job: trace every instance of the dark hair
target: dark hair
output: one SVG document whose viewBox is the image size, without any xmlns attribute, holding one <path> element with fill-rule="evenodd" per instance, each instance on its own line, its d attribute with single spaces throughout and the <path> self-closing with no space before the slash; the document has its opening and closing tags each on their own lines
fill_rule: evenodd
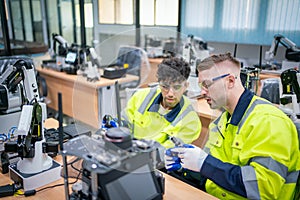
<svg viewBox="0 0 300 200">
<path fill-rule="evenodd" d="M 157 78 L 159 82 L 163 80 L 163 81 L 174 82 L 181 82 L 188 79 L 190 72 L 190 64 L 181 58 L 173 57 L 172 58 L 168 58 L 163 60 L 158 66 L 157 74 Z"/>
<path fill-rule="evenodd" d="M 197 65 L 197 69 L 198 71 L 202 71 L 208 69 L 209 69 L 216 64 L 225 61 L 229 61 L 236 65 L 239 69 L 240 67 L 240 62 L 235 58 L 231 56 L 230 52 L 223 54 L 213 55 L 209 57 L 208 57 L 203 60 Z"/>
</svg>

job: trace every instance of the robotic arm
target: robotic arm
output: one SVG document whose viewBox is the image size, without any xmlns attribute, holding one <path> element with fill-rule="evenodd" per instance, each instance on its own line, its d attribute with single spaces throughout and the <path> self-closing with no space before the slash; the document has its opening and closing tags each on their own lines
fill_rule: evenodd
<svg viewBox="0 0 300 200">
<path fill-rule="evenodd" d="M 28 102 L 34 99 L 39 99 L 39 95 L 38 90 L 35 74 L 34 67 L 23 60 L 17 60 L 13 65 L 7 64 L 9 65 L 2 65 L 1 73 L 0 78 L 0 113 L 5 114 L 21 110 L 21 106 L 26 102 Z"/>
<path fill-rule="evenodd" d="M 278 45 L 281 44 L 286 48 L 287 48 L 285 55 L 285 58 L 290 61 L 299 62 L 300 60 L 300 50 L 296 45 L 295 43 L 294 43 L 290 40 L 282 35 L 278 34 L 276 34 L 273 41 L 270 49 L 268 50 L 270 51 L 266 51 L 265 56 L 265 60 L 269 61 L 273 59 L 276 54 L 278 49 Z"/>
<path fill-rule="evenodd" d="M 100 74 L 98 70 L 101 66 L 100 67 L 100 62 L 101 58 L 97 55 L 96 50 L 92 47 L 86 47 L 83 52 L 84 55 L 82 71 L 82 75 L 87 77 L 87 81 L 96 81 L 100 80 Z"/>
<path fill-rule="evenodd" d="M 209 49 L 212 49 L 208 47 L 206 42 L 201 38 L 197 37 L 195 37 L 192 35 L 188 35 L 186 42 L 183 46 L 183 52 L 182 50 L 183 57 L 186 61 L 190 63 L 191 67 L 191 74 L 192 76 L 194 72 L 197 77 L 196 67 L 197 63 L 197 61 L 200 61 L 209 56 Z"/>
<path fill-rule="evenodd" d="M 4 144 L 4 151 L 17 153 L 22 160 L 19 161 L 17 165 L 20 171 L 26 173 L 36 173 L 45 169 L 44 165 L 47 163 L 53 164 L 51 159 L 42 155 L 43 151 L 43 142 L 45 141 L 43 131 L 44 131 L 43 124 L 46 117 L 46 104 L 38 102 L 40 101 L 36 79 L 33 65 L 21 59 L 19 59 L 12 65 L 10 64 L 2 65 L 2 74 L 0 77 L 0 113 L 1 119 L 0 124 L 1 128 L 8 126 L 7 131 L 11 126 L 6 124 L 12 120 L 13 120 L 17 129 L 16 133 L 17 141 L 8 142 Z M 17 115 L 13 115 L 16 113 L 21 113 Z M 46 158 L 47 162 L 44 162 Z"/>
<path fill-rule="evenodd" d="M 300 81 L 300 72 L 294 69 L 289 69 L 282 72 L 281 77 L 282 88 L 280 102 L 281 106 L 286 109 L 290 109 L 290 113 L 291 112 L 298 115 L 300 114 L 300 89 L 299 85 Z"/>
<path fill-rule="evenodd" d="M 53 33 L 52 36 L 52 45 L 50 50 L 50 54 L 53 59 L 56 55 L 63 56 L 65 57 L 68 51 L 68 44 L 66 40 L 61 36 L 55 33 Z M 56 43 L 59 43 L 58 49 L 58 53 L 57 55 L 56 48 Z"/>
<path fill-rule="evenodd" d="M 198 58 L 202 60 L 204 58 L 209 55 L 207 43 L 201 38 L 197 37 L 195 37 L 192 35 L 188 35 L 186 42 L 183 47 L 183 58 L 188 62 L 192 64 L 192 62 Z"/>
</svg>

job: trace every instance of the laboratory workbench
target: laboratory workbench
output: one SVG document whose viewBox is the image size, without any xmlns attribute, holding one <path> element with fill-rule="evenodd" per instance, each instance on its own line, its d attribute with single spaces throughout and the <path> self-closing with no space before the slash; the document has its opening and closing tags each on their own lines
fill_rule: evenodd
<svg viewBox="0 0 300 200">
<path fill-rule="evenodd" d="M 165 179 L 165 193 L 163 197 L 164 200 L 170 200 L 185 199 L 194 200 L 192 199 L 198 200 L 202 199 L 209 200 L 213 200 L 218 199 L 209 194 L 202 191 L 179 180 L 169 175 L 162 172 Z M 15 197 L 15 196 L 8 197 L 2 198 L 8 200 L 18 199 L 35 200 L 64 200 L 65 197 L 64 181 L 62 177 L 61 179 L 36 189 L 37 190 L 50 186 L 55 186 L 53 185 L 62 184 L 59 186 L 51 188 L 38 192 L 33 196 L 28 197 L 22 196 Z M 45 128 L 58 128 L 58 121 L 52 118 L 50 118 L 45 121 Z M 12 183 L 12 180 L 10 179 L 8 174 L 0 174 L 0 186 Z M 62 160 L 61 156 L 55 156 L 55 160 L 62 164 Z M 69 179 L 69 183 L 73 181 L 75 179 Z M 72 191 L 70 187 L 69 191 Z"/>
</svg>

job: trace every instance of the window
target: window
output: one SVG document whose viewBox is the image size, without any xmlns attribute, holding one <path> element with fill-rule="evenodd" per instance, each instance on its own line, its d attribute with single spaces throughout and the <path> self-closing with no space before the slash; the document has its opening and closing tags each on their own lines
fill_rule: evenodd
<svg viewBox="0 0 300 200">
<path fill-rule="evenodd" d="M 93 22 L 94 24 L 93 17 L 93 7 L 92 3 L 85 3 L 84 5 L 85 23 L 85 27 L 88 28 L 93 28 Z M 76 15 L 76 26 L 79 27 L 80 27 L 81 23 L 80 25 L 80 11 L 79 4 L 76 4 L 75 8 L 76 7 L 75 11 Z"/>
<path fill-rule="evenodd" d="M 178 13 L 179 9 L 178 0 L 140 0 L 140 24 L 145 25 L 176 26 L 178 25 Z M 99 20 L 99 24 L 134 24 L 134 6 L 135 0 L 98 0 Z"/>
<path fill-rule="evenodd" d="M 99 21 L 99 23 L 106 24 L 133 24 L 133 0 L 98 0 Z"/>
<path fill-rule="evenodd" d="M 259 0 L 224 0 L 223 10 L 222 21 L 222 28 L 225 29 L 253 29 L 257 28 L 257 23 L 259 14 L 258 9 L 259 4 Z"/>
<path fill-rule="evenodd" d="M 203 27 L 212 28 L 214 24 L 214 16 L 215 4 L 215 0 L 208 0 L 210 1 L 204 0 L 187 0 L 186 3 L 186 10 L 189 12 L 186 12 L 185 25 L 188 27 L 195 27 L 193 28 L 199 27 Z"/>
<path fill-rule="evenodd" d="M 270 0 L 268 9 L 267 13 L 267 17 L 266 30 L 273 31 L 271 30 L 278 31 L 300 31 L 300 18 L 299 20 L 300 12 L 300 1 L 298 0 L 291 0 L 287 1 L 283 0 Z"/>
<path fill-rule="evenodd" d="M 157 25 L 164 26 L 162 25 L 171 26 L 177 26 L 178 24 L 178 15 L 179 11 L 178 0 L 141 0 L 140 3 L 140 24 L 143 25 Z"/>
<path fill-rule="evenodd" d="M 275 34 L 281 34 L 287 37 L 299 46 L 300 46 L 300 0 L 245 0 L 184 0 L 182 7 L 182 24 L 181 28 L 182 32 L 203 38 L 205 41 L 245 44 L 270 45 Z"/>
</svg>

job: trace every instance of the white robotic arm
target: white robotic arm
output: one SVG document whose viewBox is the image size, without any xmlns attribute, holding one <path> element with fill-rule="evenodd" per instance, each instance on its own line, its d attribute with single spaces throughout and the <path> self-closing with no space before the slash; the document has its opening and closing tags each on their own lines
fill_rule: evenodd
<svg viewBox="0 0 300 200">
<path fill-rule="evenodd" d="M 287 38 L 282 35 L 278 34 L 277 33 L 274 37 L 274 39 L 272 42 L 272 44 L 269 50 L 265 52 L 265 60 L 269 62 L 273 59 L 276 54 L 278 49 L 278 45 L 281 44 L 286 48 L 287 48 L 285 56 L 286 59 L 292 61 L 299 62 L 300 60 L 300 50 L 296 45 L 296 44 Z"/>
<path fill-rule="evenodd" d="M 66 55 L 68 47 L 68 43 L 62 36 L 55 33 L 52 34 L 52 39 L 51 48 L 49 50 L 50 55 L 52 58 L 56 58 L 54 57 L 58 55 L 64 54 Z M 56 43 L 59 43 L 58 50 L 58 54 L 56 51 Z"/>
<path fill-rule="evenodd" d="M 28 174 L 32 174 L 41 172 L 48 169 L 52 166 L 52 160 L 43 150 L 43 143 L 45 143 L 44 132 L 44 122 L 46 118 L 46 104 L 36 102 L 31 105 L 23 105 L 22 111 L 17 130 L 16 136 L 18 137 L 17 144 L 13 144 L 10 148 L 17 152 L 21 160 L 19 160 L 17 164 L 17 168 L 20 172 Z"/>
<path fill-rule="evenodd" d="M 84 66 L 81 70 L 83 71 L 79 73 L 83 74 L 82 75 L 87 77 L 87 81 L 96 81 L 100 80 L 100 74 L 98 70 L 98 67 L 100 67 L 100 63 L 101 59 L 97 54 L 95 49 L 93 47 L 89 47 L 84 50 L 84 57 L 83 66 Z"/>
<path fill-rule="evenodd" d="M 39 98 L 38 88 L 35 75 L 34 67 L 23 60 L 19 59 L 12 65 L 8 64 L 0 77 L 1 99 L 1 117 L 4 119 L 0 121 L 1 127 L 6 126 L 6 122 L 12 120 L 16 121 L 15 125 L 17 128 L 16 136 L 18 137 L 17 144 L 5 146 L 5 151 L 10 152 L 16 152 L 22 159 L 18 165 L 22 168 L 28 168 L 28 170 L 24 170 L 20 169 L 21 172 L 28 173 L 29 168 L 31 173 L 43 170 L 37 163 L 41 161 L 32 162 L 32 160 L 37 160 L 45 159 L 40 155 L 42 152 L 42 142 L 44 142 L 43 124 L 46 117 L 46 105 L 43 103 L 39 103 L 40 99 Z M 33 164 L 29 167 L 25 167 L 29 165 L 23 163 L 28 161 L 29 158 Z M 14 115 L 14 119 L 11 118 L 11 113 L 21 112 L 19 115 Z M 11 103 L 12 100 L 15 103 Z M 11 127 L 7 127 L 8 130 Z"/>
<path fill-rule="evenodd" d="M 17 61 L 12 65 L 1 66 L 4 67 L 0 76 L 0 112 L 5 114 L 13 112 L 20 111 L 23 104 L 32 100 L 35 99 L 39 100 L 38 86 L 36 81 L 34 67 L 21 59 Z"/>
</svg>

